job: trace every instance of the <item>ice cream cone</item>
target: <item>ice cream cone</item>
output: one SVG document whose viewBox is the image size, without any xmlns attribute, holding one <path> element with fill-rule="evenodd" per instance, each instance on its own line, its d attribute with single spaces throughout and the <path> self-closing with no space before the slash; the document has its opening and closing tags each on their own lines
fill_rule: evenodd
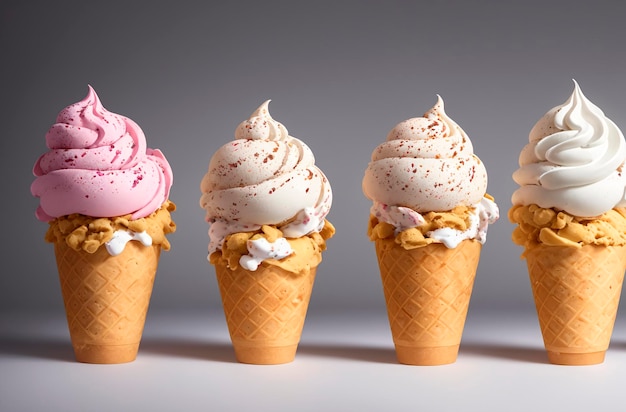
<svg viewBox="0 0 626 412">
<path fill-rule="evenodd" d="M 581 248 L 539 245 L 526 251 L 526 256 L 530 279 L 542 334 L 549 361 L 554 364 L 573 365 L 585 365 L 602 363 L 609 345 L 617 312 L 626 265 L 626 246 L 616 246 L 610 247 L 586 245 Z"/>
<path fill-rule="evenodd" d="M 131 241 L 126 246 L 123 252 L 116 256 L 111 256 L 105 247 L 101 247 L 93 254 L 72 249 L 64 242 L 55 242 L 55 251 L 70 335 L 76 358 L 79 362 L 107 364 L 131 362 L 136 358 L 143 330 L 161 249 L 160 244 L 147 247 L 135 241 Z"/>
<path fill-rule="evenodd" d="M 315 276 L 316 268 L 312 268 L 308 274 L 297 275 L 278 267 L 262 263 L 255 272 L 238 267 L 234 270 L 229 269 L 221 259 L 215 266 L 226 319 L 236 358 L 240 363 L 257 364 L 281 364 L 293 361 L 301 335 L 310 299 Z"/>
<path fill-rule="evenodd" d="M 466 240 L 462 242 L 455 248 L 449 248 L 439 243 L 434 243 L 424 247 L 408 250 L 395 243 L 394 238 L 376 239 L 375 243 L 391 330 L 399 363 L 414 365 L 439 365 L 453 363 L 457 358 L 482 245 L 478 241 Z"/>
</svg>

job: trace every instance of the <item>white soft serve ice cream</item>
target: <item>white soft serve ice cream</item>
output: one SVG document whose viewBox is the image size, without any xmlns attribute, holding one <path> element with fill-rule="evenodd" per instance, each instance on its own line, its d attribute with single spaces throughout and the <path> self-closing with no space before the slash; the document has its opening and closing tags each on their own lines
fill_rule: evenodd
<svg viewBox="0 0 626 412">
<path fill-rule="evenodd" d="M 256 231 L 266 224 L 278 228 L 286 238 L 297 238 L 322 229 L 332 202 L 332 191 L 327 178 L 315 164 L 315 158 L 309 147 L 299 139 L 290 136 L 286 128 L 270 116 L 268 109 L 269 99 L 236 128 L 235 139 L 219 148 L 210 161 L 209 168 L 202 181 L 200 205 L 206 210 L 206 219 L 211 225 L 209 231 L 209 254 L 221 249 L 225 237 L 234 233 Z M 257 264 L 266 258 L 280 258 L 290 254 L 289 243 L 282 241 L 267 244 L 263 239 L 247 243 L 250 255 L 242 258 L 241 265 L 255 271 Z"/>
<path fill-rule="evenodd" d="M 543 208 L 553 208 L 564 211 L 574 216 L 589 217 L 597 216 L 614 208 L 626 206 L 625 190 L 626 186 L 626 177 L 622 170 L 626 155 L 626 143 L 620 129 L 595 105 L 584 96 L 576 81 L 572 95 L 564 104 L 553 108 L 544 115 L 531 130 L 528 143 L 521 152 L 519 159 L 520 168 L 513 174 L 513 180 L 521 186 L 512 196 L 512 204 L 517 205 L 526 205 L 535 204 Z"/>
<path fill-rule="evenodd" d="M 386 140 L 375 149 L 365 173 L 362 186 L 365 195 L 374 202 L 370 213 L 379 220 L 393 225 L 396 229 L 396 234 L 404 230 L 422 225 L 424 221 L 423 214 L 429 212 L 443 212 L 450 211 L 457 206 L 473 207 L 470 227 L 465 231 L 443 228 L 426 234 L 449 247 L 454 247 L 464 239 L 476 239 L 484 243 L 488 224 L 495 222 L 499 215 L 498 209 L 494 202 L 485 197 L 487 184 L 487 175 L 485 167 L 478 157 L 474 155 L 472 143 L 464 131 L 445 114 L 443 100 L 438 95 L 438 102 L 424 116 L 408 119 L 395 126 L 389 133 Z"/>
</svg>

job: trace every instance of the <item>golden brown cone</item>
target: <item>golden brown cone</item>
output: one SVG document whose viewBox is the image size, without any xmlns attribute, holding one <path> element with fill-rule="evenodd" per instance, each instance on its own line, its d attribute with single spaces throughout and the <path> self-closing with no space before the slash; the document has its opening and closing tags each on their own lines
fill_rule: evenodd
<svg viewBox="0 0 626 412">
<path fill-rule="evenodd" d="M 626 265 L 626 246 L 601 246 L 587 245 L 580 248 L 540 245 L 526 250 L 527 264 L 541 330 L 549 361 L 554 364 L 573 365 L 585 365 L 602 363 L 609 345 L 617 312 Z"/>
<path fill-rule="evenodd" d="M 234 270 L 229 269 L 221 258 L 215 265 L 217 278 L 229 332 L 237 360 L 242 363 L 255 364 L 277 364 L 288 363 L 294 360 L 297 348 L 302 332 L 315 278 L 316 267 L 311 268 L 310 273 L 297 275 L 273 265 L 262 263 L 256 271 L 249 271 L 240 267 Z"/>
<path fill-rule="evenodd" d="M 157 245 L 146 247 L 136 241 L 130 241 L 120 255 L 111 256 L 105 247 L 101 247 L 93 254 L 72 249 L 64 242 L 54 242 L 55 252 L 64 302 L 71 339 L 76 358 L 79 362 L 107 364 L 131 362 L 136 359 L 139 345 L 142 335 L 158 263 L 161 247 Z"/>
<path fill-rule="evenodd" d="M 376 249 L 392 335 L 399 363 L 414 365 L 439 365 L 453 363 L 457 358 L 482 245 L 474 240 L 464 240 L 455 248 L 450 249 L 439 243 L 433 243 L 423 247 L 407 250 L 396 244 L 393 238 L 375 240 Z"/>
</svg>

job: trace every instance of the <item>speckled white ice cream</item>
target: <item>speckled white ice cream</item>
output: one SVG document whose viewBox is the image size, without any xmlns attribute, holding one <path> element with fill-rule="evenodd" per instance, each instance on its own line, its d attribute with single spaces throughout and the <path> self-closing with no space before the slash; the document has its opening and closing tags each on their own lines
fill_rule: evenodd
<svg viewBox="0 0 626 412">
<path fill-rule="evenodd" d="M 313 153 L 305 143 L 289 134 L 286 128 L 270 116 L 268 109 L 269 100 L 261 105 L 251 116 L 237 127 L 234 140 L 222 146 L 213 156 L 201 184 L 202 195 L 199 203 L 206 211 L 206 219 L 211 225 L 209 232 L 210 239 L 209 254 L 219 249 L 225 237 L 233 233 L 258 230 L 262 225 L 273 225 L 280 229 L 286 237 L 296 238 L 321 230 L 332 203 L 332 192 L 329 182 L 321 170 L 316 166 Z"/>
<path fill-rule="evenodd" d="M 463 130 L 445 114 L 443 101 L 439 96 L 437 104 L 422 117 L 412 118 L 398 124 L 389 133 L 386 141 L 374 150 L 371 161 L 366 170 L 362 185 L 364 193 L 369 199 L 388 205 L 394 205 L 406 207 L 418 212 L 447 211 L 459 205 L 472 206 L 480 202 L 486 191 L 487 183 L 487 174 L 484 166 L 478 157 L 474 155 L 472 143 Z"/>
<path fill-rule="evenodd" d="M 379 220 L 394 225 L 396 235 L 404 230 L 424 225 L 424 214 L 430 212 L 447 212 L 458 206 L 471 207 L 469 227 L 462 232 L 453 228 L 443 228 L 428 232 L 426 236 L 453 249 L 464 239 L 475 239 L 482 243 L 486 241 L 487 227 L 499 218 L 498 206 L 485 196 L 487 184 L 487 175 L 485 167 L 478 157 L 474 155 L 471 141 L 462 129 L 445 114 L 443 100 L 439 96 L 437 104 L 421 117 L 411 118 L 396 125 L 389 133 L 386 140 L 374 150 L 371 161 L 366 170 L 362 185 L 364 193 L 373 203 L 370 213 Z"/>
</svg>

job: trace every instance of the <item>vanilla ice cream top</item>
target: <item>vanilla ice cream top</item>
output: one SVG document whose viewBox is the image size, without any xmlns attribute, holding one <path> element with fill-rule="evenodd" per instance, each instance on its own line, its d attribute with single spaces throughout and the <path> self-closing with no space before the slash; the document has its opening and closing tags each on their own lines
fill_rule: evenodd
<svg viewBox="0 0 626 412">
<path fill-rule="evenodd" d="M 458 206 L 467 206 L 473 209 L 468 230 L 462 232 L 452 228 L 444 228 L 425 234 L 448 247 L 456 247 L 463 239 L 475 239 L 485 243 L 488 224 L 494 223 L 499 217 L 498 206 L 486 196 L 487 174 L 484 164 L 474 153 L 472 144 L 464 130 L 445 114 L 443 99 L 439 95 L 437 103 L 421 117 L 410 118 L 396 125 L 388 134 L 386 140 L 374 150 L 362 182 L 363 192 L 373 203 L 370 213 L 379 220 L 395 226 L 395 234 L 424 224 L 424 214 L 431 212 L 447 212 Z"/>
<path fill-rule="evenodd" d="M 614 208 L 626 206 L 625 190 L 626 186 L 626 177 L 622 170 L 626 155 L 626 145 L 623 134 L 613 121 L 607 118 L 601 110 L 584 96 L 578 84 L 574 81 L 574 91 L 565 103 L 550 110 L 535 124 L 529 135 L 529 142 L 522 150 L 519 159 L 520 168 L 513 174 L 513 180 L 521 186 L 512 196 L 512 204 L 517 205 L 535 204 L 543 208 L 553 208 L 564 211 L 574 216 L 589 217 L 597 216 Z"/>
<path fill-rule="evenodd" d="M 315 164 L 315 158 L 310 148 L 301 140 L 290 135 L 284 125 L 272 118 L 268 109 L 269 99 L 236 128 L 235 139 L 219 148 L 210 161 L 208 170 L 201 183 L 202 194 L 199 205 L 206 210 L 206 219 L 211 225 L 209 232 L 210 239 L 209 254 L 219 249 L 227 235 L 238 232 L 247 232 L 257 230 L 263 225 L 272 225 L 280 229 L 286 238 L 297 238 L 322 229 L 332 202 L 331 187 L 325 175 Z"/>
<path fill-rule="evenodd" d="M 389 133 L 386 140 L 375 149 L 370 162 L 366 170 L 362 185 L 364 193 L 371 200 L 388 205 L 407 207 L 417 212 L 448 211 L 459 205 L 471 206 L 480 202 L 486 192 L 487 182 L 487 174 L 484 166 L 478 157 L 474 155 L 472 143 L 463 130 L 445 114 L 443 101 L 440 96 L 434 107 L 420 117 L 411 118 L 396 125 Z"/>
</svg>

